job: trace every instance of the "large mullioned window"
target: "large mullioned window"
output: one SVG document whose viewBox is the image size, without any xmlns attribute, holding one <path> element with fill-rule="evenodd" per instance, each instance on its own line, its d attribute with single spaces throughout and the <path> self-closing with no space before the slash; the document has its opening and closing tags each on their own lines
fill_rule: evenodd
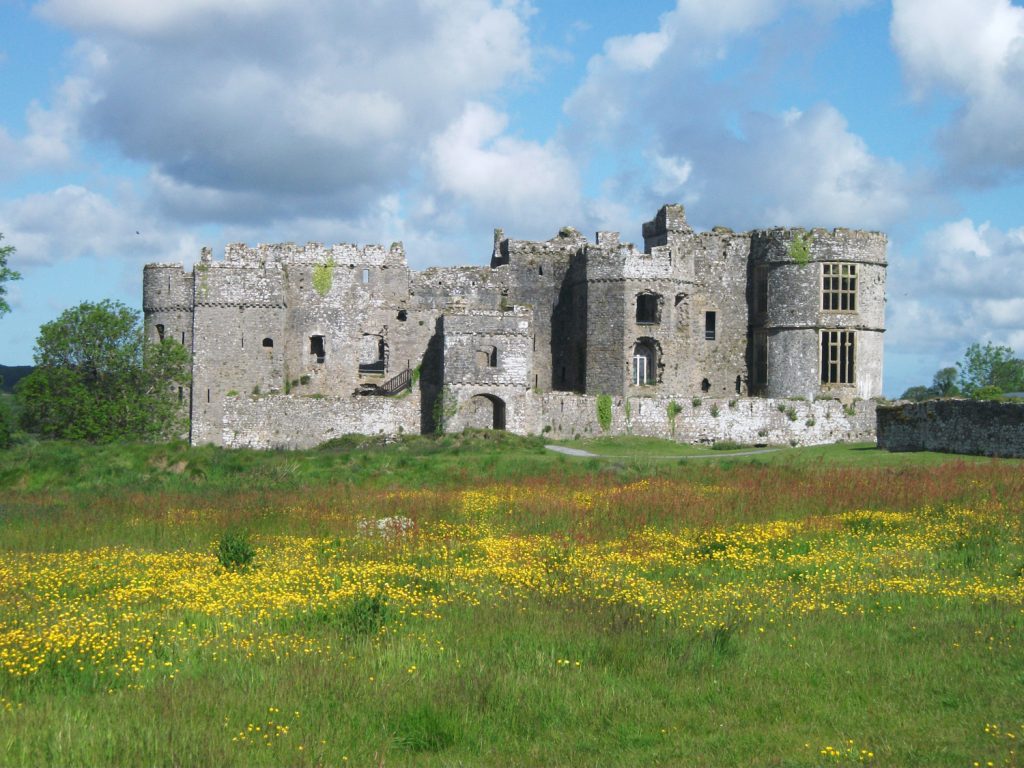
<svg viewBox="0 0 1024 768">
<path fill-rule="evenodd" d="M 823 263 L 823 270 L 822 309 L 828 311 L 856 311 L 856 297 L 857 277 L 855 264 L 833 263 Z"/>
<path fill-rule="evenodd" d="M 855 331 L 826 330 L 821 332 L 821 384 L 855 384 Z"/>
</svg>

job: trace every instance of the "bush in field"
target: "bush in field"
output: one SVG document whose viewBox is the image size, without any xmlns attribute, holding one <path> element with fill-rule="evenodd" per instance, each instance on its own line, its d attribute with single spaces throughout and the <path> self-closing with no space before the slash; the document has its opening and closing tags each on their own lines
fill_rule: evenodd
<svg viewBox="0 0 1024 768">
<path fill-rule="evenodd" d="M 223 534 L 219 540 L 217 553 L 219 562 L 227 570 L 242 570 L 249 566 L 255 558 L 255 549 L 252 545 L 247 534 L 239 531 L 228 531 Z"/>
</svg>

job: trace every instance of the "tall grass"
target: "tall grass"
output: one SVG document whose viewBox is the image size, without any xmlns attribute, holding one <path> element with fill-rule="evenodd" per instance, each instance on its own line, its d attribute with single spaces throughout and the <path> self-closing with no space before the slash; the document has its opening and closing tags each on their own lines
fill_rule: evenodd
<svg viewBox="0 0 1024 768">
<path fill-rule="evenodd" d="M 437 765 L 986 765 L 1018 766 L 1024 702 L 1024 477 L 1020 462 L 891 456 L 863 451 L 787 452 L 772 459 L 653 463 L 561 460 L 529 442 L 494 446 L 473 435 L 449 442 L 381 446 L 346 440 L 316 452 L 262 455 L 160 446 L 63 458 L 62 474 L 48 467 L 49 445 L 15 456 L 0 503 L 0 764 Z M 226 567 L 217 557 L 226 532 L 247 530 L 255 555 L 247 568 Z M 384 517 L 408 519 L 413 527 L 361 525 Z M 420 473 L 442 473 L 458 465 L 460 472 L 417 484 Z M 45 485 L 32 473 L 45 464 Z"/>
</svg>

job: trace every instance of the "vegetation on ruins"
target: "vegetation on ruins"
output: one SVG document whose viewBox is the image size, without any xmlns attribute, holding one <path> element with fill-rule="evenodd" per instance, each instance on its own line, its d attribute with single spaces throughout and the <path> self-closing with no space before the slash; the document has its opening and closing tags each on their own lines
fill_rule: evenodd
<svg viewBox="0 0 1024 768">
<path fill-rule="evenodd" d="M 35 369 L 18 384 L 17 393 L 24 427 L 42 436 L 100 441 L 128 438 L 152 438 L 172 436 L 183 427 L 182 388 L 188 385 L 188 353 L 182 345 L 167 338 L 156 344 L 145 340 L 139 313 L 118 302 L 106 300 L 98 303 L 85 302 L 62 313 L 57 319 L 41 326 L 34 353 Z"/>
<path fill-rule="evenodd" d="M 612 418 L 612 399 L 610 395 L 606 394 L 599 394 L 596 400 L 596 405 L 598 422 L 602 430 L 606 432 L 611 428 Z"/>
<path fill-rule="evenodd" d="M 397 440 L 351 436 L 308 452 L 227 451 L 174 444 L 87 445 L 55 442 L 16 446 L 0 468 L 0 715 L 2 764 L 433 765 L 987 765 L 1019 765 L 1023 649 L 1024 477 L 1020 461 L 968 460 L 933 454 L 892 455 L 859 445 L 786 450 L 754 456 L 675 460 L 698 450 L 664 441 L 607 438 L 576 443 L 606 458 L 575 459 L 545 451 L 541 439 L 480 432 Z M 227 532 L 246 530 L 253 557 L 241 569 L 222 555 Z"/>
</svg>

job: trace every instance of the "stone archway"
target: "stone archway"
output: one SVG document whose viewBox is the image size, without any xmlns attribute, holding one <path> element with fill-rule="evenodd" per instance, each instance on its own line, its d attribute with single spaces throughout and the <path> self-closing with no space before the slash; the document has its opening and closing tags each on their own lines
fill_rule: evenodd
<svg viewBox="0 0 1024 768">
<path fill-rule="evenodd" d="M 503 399 L 491 394 L 476 394 L 470 400 L 465 413 L 466 421 L 466 426 L 475 428 L 503 430 L 506 428 L 506 405 Z"/>
</svg>

